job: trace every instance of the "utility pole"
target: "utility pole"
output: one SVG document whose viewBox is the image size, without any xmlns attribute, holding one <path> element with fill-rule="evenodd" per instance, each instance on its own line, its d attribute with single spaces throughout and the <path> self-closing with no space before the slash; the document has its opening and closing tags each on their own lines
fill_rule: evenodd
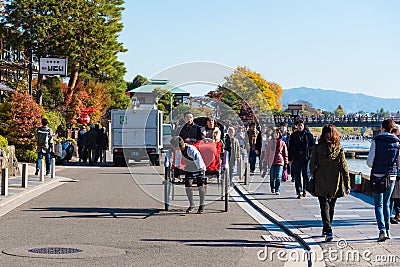
<svg viewBox="0 0 400 267">
<path fill-rule="evenodd" d="M 29 95 L 32 96 L 32 87 L 33 71 L 33 50 L 32 48 L 30 52 L 29 67 L 29 82 L 28 80 L 29 86 Z"/>
</svg>

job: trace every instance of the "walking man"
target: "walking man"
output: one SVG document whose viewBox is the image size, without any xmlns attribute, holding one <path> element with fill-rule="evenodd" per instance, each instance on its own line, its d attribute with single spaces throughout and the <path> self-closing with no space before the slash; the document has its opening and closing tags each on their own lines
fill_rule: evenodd
<svg viewBox="0 0 400 267">
<path fill-rule="evenodd" d="M 41 162 L 43 157 L 45 158 L 46 166 L 46 175 L 50 175 L 50 162 L 51 154 L 54 150 L 53 136 L 53 132 L 51 128 L 48 127 L 48 120 L 44 118 L 42 120 L 42 126 L 37 129 L 37 137 L 36 135 L 37 141 L 37 150 L 38 158 L 36 164 L 36 170 L 35 175 L 38 175 L 41 166 Z"/>
<path fill-rule="evenodd" d="M 299 199 L 306 196 L 306 186 L 309 179 L 308 174 L 308 163 L 310 158 L 310 154 L 311 148 L 315 144 L 313 136 L 310 131 L 306 131 L 305 128 L 304 121 L 299 119 L 296 123 L 296 130 L 291 136 L 289 142 L 289 162 L 292 166 L 291 174 L 295 181 L 295 187 L 298 200 Z M 304 179 L 302 184 L 301 177 Z"/>
</svg>

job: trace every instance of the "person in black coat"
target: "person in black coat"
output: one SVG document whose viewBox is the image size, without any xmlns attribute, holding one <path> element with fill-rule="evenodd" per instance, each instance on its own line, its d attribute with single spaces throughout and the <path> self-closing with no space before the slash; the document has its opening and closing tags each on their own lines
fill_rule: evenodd
<svg viewBox="0 0 400 267">
<path fill-rule="evenodd" d="M 184 125 L 180 127 L 178 127 L 178 135 L 183 139 L 185 143 L 190 144 L 192 144 L 202 139 L 202 134 L 199 126 L 198 125 L 194 123 L 194 117 L 192 113 L 190 112 L 185 112 L 184 115 L 183 119 Z"/>
<path fill-rule="evenodd" d="M 298 200 L 299 199 L 306 196 L 306 185 L 309 179 L 308 172 L 308 164 L 310 157 L 311 147 L 315 145 L 314 138 L 310 131 L 305 129 L 305 125 L 303 120 L 298 120 L 296 123 L 297 130 L 290 136 L 288 151 L 289 149 L 289 162 L 292 166 L 291 174 L 295 181 L 295 187 Z M 301 177 L 303 177 L 303 184 L 301 178 Z"/>
</svg>

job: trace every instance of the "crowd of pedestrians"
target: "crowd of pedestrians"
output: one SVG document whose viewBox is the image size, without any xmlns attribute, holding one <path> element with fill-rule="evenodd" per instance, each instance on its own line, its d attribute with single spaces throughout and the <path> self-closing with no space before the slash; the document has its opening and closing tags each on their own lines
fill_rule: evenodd
<svg viewBox="0 0 400 267">
<path fill-rule="evenodd" d="M 198 149 L 192 145 L 201 140 L 209 142 L 223 142 L 225 150 L 229 152 L 229 170 L 231 182 L 237 160 L 247 151 L 250 175 L 255 175 L 257 166 L 263 179 L 269 173 L 269 189 L 272 195 L 280 195 L 283 178 L 289 173 L 294 183 L 293 190 L 297 199 L 301 199 L 307 196 L 308 192 L 314 196 L 318 197 L 322 222 L 322 234 L 329 243 L 333 238 L 332 222 L 337 199 L 350 193 L 350 176 L 345 157 L 344 150 L 340 143 L 341 138 L 337 129 L 333 124 L 326 124 L 323 128 L 320 138 L 316 138 L 308 128 L 305 121 L 299 119 L 295 122 L 295 126 L 289 131 L 288 122 L 281 122 L 277 128 L 267 125 L 260 125 L 251 122 L 244 126 L 229 124 L 226 133 L 219 127 L 215 118 L 210 117 L 205 120 L 205 124 L 202 128 L 196 124 L 192 113 L 186 112 L 181 124 L 177 129 L 176 135 L 180 137 L 171 143 L 193 170 L 189 170 L 185 166 L 182 171 L 185 175 L 185 184 L 189 205 L 187 212 L 191 212 L 194 208 L 192 184 L 195 179 L 200 187 L 201 198 L 198 212 L 203 213 L 205 192 L 203 193 L 205 166 Z M 367 165 L 372 168 L 371 173 L 378 177 L 384 177 L 389 172 L 390 181 L 386 191 L 373 194 L 377 224 L 379 232 L 377 241 L 381 242 L 391 238 L 390 231 L 390 224 L 400 224 L 400 182 L 399 177 L 400 159 L 399 152 L 400 144 L 398 126 L 390 119 L 382 121 L 382 133 L 373 139 L 367 161 Z M 391 216 L 393 210 L 395 216 Z"/>
<path fill-rule="evenodd" d="M 108 138 L 105 127 L 100 128 L 100 124 L 92 124 L 89 126 L 82 126 L 81 130 L 78 133 L 78 141 L 77 139 L 78 150 L 79 162 L 83 162 L 85 163 L 89 161 L 89 165 L 93 165 L 99 161 L 103 162 L 104 151 L 108 150 L 109 143 Z"/>
<path fill-rule="evenodd" d="M 297 199 L 305 198 L 310 185 L 310 178 L 314 175 L 315 185 L 312 194 L 318 198 L 319 202 L 323 227 L 322 232 L 327 242 L 333 240 L 332 222 L 334 215 L 335 203 L 338 198 L 350 193 L 350 177 L 343 148 L 340 144 L 341 138 L 334 124 L 326 124 L 319 138 L 314 137 L 304 121 L 299 118 L 289 134 L 287 122 L 281 122 L 276 129 L 266 125 L 258 126 L 254 123 L 249 123 L 247 127 L 237 127 L 236 138 L 240 147 L 247 151 L 251 174 L 255 176 L 256 163 L 259 159 L 259 168 L 261 177 L 265 177 L 269 173 L 270 190 L 272 194 L 279 195 L 283 175 L 286 171 L 291 174 Z M 371 172 L 378 177 L 383 177 L 389 171 L 390 182 L 386 191 L 379 193 L 373 193 L 375 212 L 379 233 L 377 241 L 381 242 L 391 238 L 390 231 L 390 224 L 400 224 L 400 183 L 399 172 L 400 164 L 399 149 L 400 145 L 399 134 L 399 129 L 392 119 L 387 119 L 382 122 L 382 132 L 372 140 L 370 152 L 367 161 L 367 165 L 372 168 Z"/>
</svg>

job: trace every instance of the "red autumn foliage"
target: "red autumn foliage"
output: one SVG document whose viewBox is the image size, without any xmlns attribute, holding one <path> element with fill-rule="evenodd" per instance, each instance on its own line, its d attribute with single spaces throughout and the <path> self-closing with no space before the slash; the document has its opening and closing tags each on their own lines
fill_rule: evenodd
<svg viewBox="0 0 400 267">
<path fill-rule="evenodd" d="M 30 149 L 31 149 L 36 145 L 35 138 L 36 129 L 41 125 L 42 108 L 35 102 L 29 94 L 24 94 L 17 92 L 12 95 L 10 102 L 5 103 L 4 112 L 5 112 L 4 117 L 6 122 L 4 125 L 4 131 L 6 134 L 9 144 L 15 145 L 18 148 L 24 147 Z"/>
</svg>

